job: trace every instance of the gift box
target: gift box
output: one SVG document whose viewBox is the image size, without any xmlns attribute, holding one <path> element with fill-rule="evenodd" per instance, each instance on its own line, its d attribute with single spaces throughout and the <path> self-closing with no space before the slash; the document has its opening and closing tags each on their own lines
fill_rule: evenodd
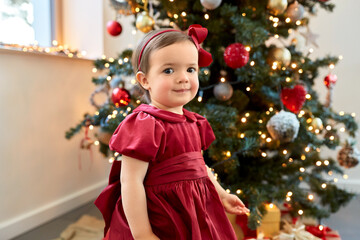
<svg viewBox="0 0 360 240">
<path fill-rule="evenodd" d="M 338 231 L 333 230 L 330 228 L 326 226 L 320 225 L 316 225 L 318 226 L 306 226 L 306 230 L 315 236 L 323 240 L 341 240 L 340 233 L 339 235 Z"/>
<path fill-rule="evenodd" d="M 304 225 L 298 221 L 295 225 L 292 225 L 290 224 L 286 221 L 284 221 L 284 225 L 282 230 L 280 234 L 279 235 L 274 237 L 273 240 L 322 240 L 322 239 L 315 236 L 306 230 Z"/>
<path fill-rule="evenodd" d="M 278 235 L 280 231 L 280 218 L 281 216 L 279 208 L 274 204 L 270 203 L 271 204 L 266 204 L 265 208 L 266 206 L 267 213 L 262 217 L 261 224 L 257 229 L 257 235 L 264 234 L 264 237 L 273 237 Z"/>
</svg>

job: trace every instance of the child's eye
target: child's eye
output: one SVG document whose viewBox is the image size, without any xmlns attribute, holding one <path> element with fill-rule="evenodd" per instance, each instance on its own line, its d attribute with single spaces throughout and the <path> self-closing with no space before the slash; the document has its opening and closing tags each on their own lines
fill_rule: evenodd
<svg viewBox="0 0 360 240">
<path fill-rule="evenodd" d="M 168 68 L 163 71 L 165 74 L 170 74 L 174 72 L 175 71 L 171 68 Z"/>
<path fill-rule="evenodd" d="M 190 69 L 189 67 L 187 71 L 190 73 L 192 73 L 196 72 L 196 69 L 194 67 L 190 67 Z"/>
</svg>

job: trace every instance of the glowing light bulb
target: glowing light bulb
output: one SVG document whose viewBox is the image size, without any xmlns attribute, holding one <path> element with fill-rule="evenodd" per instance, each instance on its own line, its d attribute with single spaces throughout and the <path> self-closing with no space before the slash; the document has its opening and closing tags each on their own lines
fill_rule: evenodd
<svg viewBox="0 0 360 240">
<path fill-rule="evenodd" d="M 264 157 L 264 158 L 268 155 L 264 152 L 261 153 L 262 157 Z"/>
<path fill-rule="evenodd" d="M 285 19 L 285 21 L 286 23 L 290 23 L 291 21 L 291 19 L 289 17 Z"/>
<path fill-rule="evenodd" d="M 245 117 L 243 117 L 242 119 L 241 117 L 241 122 L 243 123 L 247 123 L 245 122 L 247 121 Z"/>
<path fill-rule="evenodd" d="M 242 192 L 239 188 L 236 192 L 237 194 L 241 194 Z"/>
<path fill-rule="evenodd" d="M 97 71 L 97 68 L 93 68 L 92 71 L 94 73 L 98 72 Z"/>
<path fill-rule="evenodd" d="M 290 190 L 287 194 L 288 197 L 291 197 L 293 194 Z"/>
<path fill-rule="evenodd" d="M 304 167 L 300 167 L 299 171 L 300 169 L 300 172 L 305 172 L 305 168 Z"/>
<path fill-rule="evenodd" d="M 328 186 L 326 185 L 328 184 L 324 183 L 320 186 L 324 189 Z"/>
<path fill-rule="evenodd" d="M 231 152 L 229 151 L 227 151 L 226 154 L 227 157 L 231 157 Z"/>
<path fill-rule="evenodd" d="M 314 198 L 314 195 L 310 194 L 309 193 L 308 198 L 311 202 Z"/>
<path fill-rule="evenodd" d="M 301 210 L 298 210 L 298 214 L 301 215 L 303 215 L 304 211 L 303 213 L 303 210 L 299 209 Z"/>
<path fill-rule="evenodd" d="M 324 160 L 324 165 L 327 165 L 325 166 L 329 165 L 329 161 L 328 160 Z"/>
<path fill-rule="evenodd" d="M 231 193 L 230 189 L 226 189 L 227 194 L 228 193 Z"/>
<path fill-rule="evenodd" d="M 204 16 L 204 17 L 207 21 L 209 19 L 209 15 L 206 13 Z"/>
<path fill-rule="evenodd" d="M 253 62 L 252 60 L 250 63 L 250 66 L 254 66 L 255 64 L 254 60 Z"/>
</svg>

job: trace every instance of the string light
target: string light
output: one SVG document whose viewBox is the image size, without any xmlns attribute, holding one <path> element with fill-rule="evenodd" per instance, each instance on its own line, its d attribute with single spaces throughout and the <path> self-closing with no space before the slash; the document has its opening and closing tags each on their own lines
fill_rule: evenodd
<svg viewBox="0 0 360 240">
<path fill-rule="evenodd" d="M 328 186 L 326 185 L 328 184 L 324 183 L 320 186 L 324 189 Z"/>
<path fill-rule="evenodd" d="M 207 21 L 209 19 L 209 15 L 206 13 L 204 16 L 204 17 Z"/>
<path fill-rule="evenodd" d="M 335 65 L 333 63 L 329 65 L 330 70 L 331 69 L 334 69 Z"/>
<path fill-rule="evenodd" d="M 123 64 L 123 60 L 121 59 L 119 59 L 118 62 L 119 65 L 122 65 Z"/>
<path fill-rule="evenodd" d="M 220 80 L 223 84 L 226 80 L 225 77 L 221 77 Z"/>
<path fill-rule="evenodd" d="M 313 47 L 312 49 L 311 47 L 309 50 L 309 53 L 313 53 L 314 51 Z"/>
<path fill-rule="evenodd" d="M 129 58 L 125 57 L 124 60 L 124 61 L 126 64 L 129 60 Z"/>
<path fill-rule="evenodd" d="M 244 138 L 245 136 L 244 132 L 243 134 L 242 132 L 240 135 L 240 138 Z"/>
<path fill-rule="evenodd" d="M 338 182 L 338 178 L 334 178 L 334 182 L 337 183 Z"/>
<path fill-rule="evenodd" d="M 314 200 L 314 195 L 310 194 L 309 193 L 308 198 L 310 201 Z"/>
<path fill-rule="evenodd" d="M 328 173 L 329 176 L 332 176 L 333 174 L 332 170 L 331 172 L 330 170 Z"/>
<path fill-rule="evenodd" d="M 109 68 L 110 64 L 109 63 L 105 63 L 104 66 L 105 68 Z"/>
<path fill-rule="evenodd" d="M 173 17 L 176 19 L 178 19 L 178 14 L 174 14 Z"/>
<path fill-rule="evenodd" d="M 229 151 L 227 151 L 226 154 L 227 157 L 231 157 L 231 152 Z"/>
<path fill-rule="evenodd" d="M 299 25 L 297 26 L 301 25 L 301 21 L 299 19 L 297 22 L 296 20 L 296 25 Z"/>
<path fill-rule="evenodd" d="M 227 194 L 228 193 L 231 193 L 230 189 L 226 189 Z"/>
<path fill-rule="evenodd" d="M 285 19 L 285 21 L 286 23 L 290 23 L 291 21 L 291 19 L 289 17 Z"/>
<path fill-rule="evenodd" d="M 345 112 L 344 114 L 344 111 L 340 111 L 339 114 L 340 116 L 344 116 Z"/>
<path fill-rule="evenodd" d="M 94 73 L 98 72 L 97 71 L 97 68 L 93 68 L 92 71 Z"/>
<path fill-rule="evenodd" d="M 267 139 L 266 137 L 266 142 L 270 143 L 272 140 L 269 136 Z"/>
<path fill-rule="evenodd" d="M 301 160 L 304 160 L 302 161 L 306 160 L 306 157 L 303 153 L 301 156 Z"/>
<path fill-rule="evenodd" d="M 297 64 L 296 63 L 292 63 L 291 66 L 291 67 L 295 69 L 297 66 Z"/>
<path fill-rule="evenodd" d="M 306 94 L 306 99 L 309 99 L 307 100 L 311 99 L 311 95 L 310 94 Z"/>
<path fill-rule="evenodd" d="M 291 78 L 290 77 L 286 77 L 285 81 L 286 79 L 286 82 L 291 82 Z"/>
<path fill-rule="evenodd" d="M 352 113 L 351 116 L 355 118 L 356 117 L 356 113 Z"/>
<path fill-rule="evenodd" d="M 93 130 L 94 126 L 92 125 L 90 125 L 89 128 L 91 130 Z"/>
<path fill-rule="evenodd" d="M 304 167 L 300 167 L 299 171 L 301 172 L 305 172 L 305 168 Z"/>
<path fill-rule="evenodd" d="M 251 47 L 249 46 L 245 46 L 245 50 L 249 52 L 251 51 Z"/>
<path fill-rule="evenodd" d="M 187 17 L 185 16 L 187 15 L 186 12 L 182 12 L 181 14 L 183 17 Z"/>
<path fill-rule="evenodd" d="M 330 131 L 332 128 L 330 125 L 327 125 L 326 128 L 326 130 Z"/>
<path fill-rule="evenodd" d="M 115 160 L 114 156 L 113 158 L 112 156 L 108 161 L 110 162 L 108 163 L 113 163 Z"/>
<path fill-rule="evenodd" d="M 317 161 L 316 164 L 316 166 L 321 166 L 322 164 L 322 162 L 321 161 Z"/>
<path fill-rule="evenodd" d="M 343 59 L 343 56 L 341 55 L 340 54 L 338 58 L 340 59 L 338 60 L 341 60 Z"/>
<path fill-rule="evenodd" d="M 273 36 L 278 39 L 280 37 L 278 36 L 280 35 L 276 34 Z"/>
<path fill-rule="evenodd" d="M 262 123 L 263 123 L 263 120 L 261 119 L 257 122 Z"/>
<path fill-rule="evenodd" d="M 117 153 L 116 151 L 114 154 L 115 157 L 118 157 L 119 155 L 118 151 Z"/>
<path fill-rule="evenodd" d="M 261 153 L 262 157 L 264 157 L 264 158 L 268 155 L 264 152 Z"/>
<path fill-rule="evenodd" d="M 290 197 L 294 194 L 290 191 L 289 191 L 286 196 L 289 197 Z"/>
<path fill-rule="evenodd" d="M 285 155 L 289 152 L 286 150 L 287 149 L 283 150 L 283 154 Z"/>
<path fill-rule="evenodd" d="M 343 177 L 344 179 L 348 179 L 348 175 L 346 174 L 344 174 Z"/>
<path fill-rule="evenodd" d="M 324 160 L 324 165 L 328 166 L 329 165 L 329 161 L 328 160 Z"/>
<path fill-rule="evenodd" d="M 340 129 L 341 132 L 345 132 L 345 128 L 343 127 L 341 128 Z"/>
<path fill-rule="evenodd" d="M 239 188 L 236 192 L 237 194 L 241 194 L 242 192 Z"/>
<path fill-rule="evenodd" d="M 303 210 L 299 209 L 301 210 L 298 210 L 298 214 L 301 215 L 303 215 L 304 211 L 303 213 Z"/>
<path fill-rule="evenodd" d="M 114 62 L 114 58 L 110 57 L 109 60 L 110 62 Z"/>
<path fill-rule="evenodd" d="M 113 78 L 110 76 L 108 76 L 106 77 L 107 81 L 109 81 Z"/>
<path fill-rule="evenodd" d="M 97 139 L 94 143 L 94 145 L 98 146 L 99 145 L 99 141 Z"/>
<path fill-rule="evenodd" d="M 250 66 L 254 66 L 255 64 L 254 60 L 253 62 L 252 60 L 250 63 Z"/>
<path fill-rule="evenodd" d="M 250 92 L 249 91 L 252 89 L 250 87 L 246 87 L 246 91 Z"/>
<path fill-rule="evenodd" d="M 310 147 L 308 145 L 305 149 L 305 152 L 310 152 Z"/>
</svg>

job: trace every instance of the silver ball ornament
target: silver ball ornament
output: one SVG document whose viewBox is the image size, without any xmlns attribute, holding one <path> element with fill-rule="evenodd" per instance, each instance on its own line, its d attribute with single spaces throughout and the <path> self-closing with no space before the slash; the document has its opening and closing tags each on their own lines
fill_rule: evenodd
<svg viewBox="0 0 360 240">
<path fill-rule="evenodd" d="M 292 22 L 295 22 L 299 20 L 303 19 L 305 11 L 304 7 L 296 1 L 288 7 L 285 13 L 285 16 L 291 19 Z"/>
<path fill-rule="evenodd" d="M 214 87 L 213 93 L 214 91 L 215 98 L 221 101 L 226 101 L 230 99 L 233 94 L 233 87 L 228 83 L 227 82 L 223 83 L 222 82 L 218 84 Z"/>
<path fill-rule="evenodd" d="M 202 0 L 200 1 L 201 3 L 206 9 L 211 10 L 216 9 L 221 4 L 222 0 Z"/>
</svg>

